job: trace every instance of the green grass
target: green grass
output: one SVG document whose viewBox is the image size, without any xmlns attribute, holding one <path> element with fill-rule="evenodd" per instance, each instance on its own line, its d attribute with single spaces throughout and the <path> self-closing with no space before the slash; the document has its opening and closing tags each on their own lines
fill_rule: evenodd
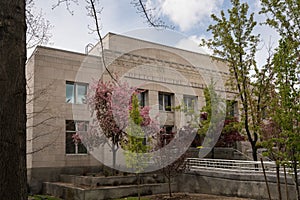
<svg viewBox="0 0 300 200">
<path fill-rule="evenodd" d="M 32 196 L 28 196 L 30 197 L 27 199 L 38 200 L 62 200 L 62 199 L 46 195 L 36 195 Z"/>
</svg>

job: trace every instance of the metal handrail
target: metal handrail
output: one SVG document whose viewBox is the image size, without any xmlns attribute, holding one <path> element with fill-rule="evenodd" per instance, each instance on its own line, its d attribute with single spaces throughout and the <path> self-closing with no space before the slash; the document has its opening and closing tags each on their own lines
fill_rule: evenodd
<svg viewBox="0 0 300 200">
<path fill-rule="evenodd" d="M 187 169 L 191 171 L 204 170 L 213 170 L 211 169 L 227 171 L 242 172 L 249 172 L 253 173 L 262 172 L 261 162 L 259 161 L 255 161 L 235 160 L 231 160 L 211 159 L 210 159 L 188 158 L 186 163 L 187 165 Z M 275 172 L 276 170 L 276 166 L 275 162 L 269 161 L 264 161 L 264 165 L 266 173 L 267 172 Z"/>
</svg>

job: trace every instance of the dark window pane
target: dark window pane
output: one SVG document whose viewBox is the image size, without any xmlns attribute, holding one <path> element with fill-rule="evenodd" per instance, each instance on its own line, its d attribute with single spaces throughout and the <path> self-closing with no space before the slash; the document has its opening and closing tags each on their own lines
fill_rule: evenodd
<svg viewBox="0 0 300 200">
<path fill-rule="evenodd" d="M 169 144 L 171 140 L 172 140 L 174 136 L 172 132 L 173 128 L 173 126 L 164 126 L 163 129 L 164 129 L 163 134 L 159 137 L 161 137 L 161 142 L 164 144 L 162 145 L 166 145 Z"/>
<path fill-rule="evenodd" d="M 165 107 L 165 111 L 171 111 L 171 95 L 167 94 L 164 95 Z"/>
<path fill-rule="evenodd" d="M 73 136 L 74 132 L 67 132 L 66 135 L 66 153 L 69 154 L 75 154 L 75 143 L 73 141 L 72 134 Z"/>
<path fill-rule="evenodd" d="M 78 146 L 78 153 L 85 154 L 87 153 L 87 150 L 85 146 L 81 143 L 79 143 Z"/>
<path fill-rule="evenodd" d="M 75 122 L 72 120 L 66 120 L 66 130 L 69 131 L 75 131 L 76 130 L 75 127 Z"/>
<path fill-rule="evenodd" d="M 87 153 L 87 150 L 82 143 L 80 143 L 76 145 L 73 140 L 72 136 L 77 133 L 81 134 L 85 134 L 88 128 L 88 122 L 84 121 L 80 121 L 66 120 L 66 154 L 74 154 L 78 153 L 85 154 Z"/>
<path fill-rule="evenodd" d="M 164 107 L 164 103 L 163 100 L 164 102 L 163 97 L 164 97 L 163 94 L 159 94 L 159 110 L 165 110 L 163 109 Z"/>
<path fill-rule="evenodd" d="M 173 126 L 166 126 L 165 129 L 166 127 L 166 132 L 167 134 L 171 134 L 172 132 Z"/>
</svg>

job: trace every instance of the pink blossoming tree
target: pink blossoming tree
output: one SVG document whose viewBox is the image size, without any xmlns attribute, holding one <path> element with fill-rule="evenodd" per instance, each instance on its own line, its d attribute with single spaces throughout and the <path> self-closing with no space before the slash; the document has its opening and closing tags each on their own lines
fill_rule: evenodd
<svg viewBox="0 0 300 200">
<path fill-rule="evenodd" d="M 108 144 L 111 149 L 113 157 L 112 167 L 115 169 L 116 161 L 116 153 L 120 147 L 126 149 L 123 147 L 128 139 L 128 135 L 126 131 L 130 120 L 129 114 L 132 107 L 132 95 L 138 93 L 136 88 L 130 86 L 125 82 L 118 82 L 118 83 L 98 81 L 90 85 L 89 91 L 87 97 L 87 103 L 92 115 L 92 120 L 90 120 L 89 129 L 87 134 L 73 137 L 75 142 L 83 142 L 88 149 L 92 150 L 102 145 Z M 141 124 L 141 128 L 147 137 L 154 137 L 159 131 L 159 126 L 157 122 L 150 117 L 150 106 L 139 107 L 140 111 L 140 116 L 142 120 Z"/>
</svg>

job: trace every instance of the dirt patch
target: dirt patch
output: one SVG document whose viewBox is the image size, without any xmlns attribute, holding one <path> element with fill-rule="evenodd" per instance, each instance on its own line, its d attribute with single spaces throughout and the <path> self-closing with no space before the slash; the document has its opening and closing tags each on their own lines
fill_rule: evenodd
<svg viewBox="0 0 300 200">
<path fill-rule="evenodd" d="M 166 194 L 162 195 L 158 195 L 146 196 L 152 200 L 252 200 L 250 199 L 245 198 L 229 197 L 221 196 L 202 194 L 196 194 L 180 193 L 176 193 L 171 196 L 173 197 L 168 197 L 170 196 Z"/>
</svg>

